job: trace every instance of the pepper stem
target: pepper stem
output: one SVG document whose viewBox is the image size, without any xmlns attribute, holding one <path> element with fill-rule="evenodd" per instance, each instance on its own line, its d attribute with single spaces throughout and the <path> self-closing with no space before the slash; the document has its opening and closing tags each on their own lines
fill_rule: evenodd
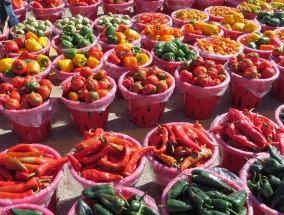
<svg viewBox="0 0 284 215">
<path fill-rule="evenodd" d="M 125 198 L 120 192 L 119 195 L 122 199 L 123 199 L 127 206 L 128 207 L 129 207 L 129 203 L 128 202 Z"/>
<path fill-rule="evenodd" d="M 239 215 L 239 214 L 232 210 L 228 208 L 227 211 L 228 211 L 233 214 L 235 215 Z"/>
</svg>

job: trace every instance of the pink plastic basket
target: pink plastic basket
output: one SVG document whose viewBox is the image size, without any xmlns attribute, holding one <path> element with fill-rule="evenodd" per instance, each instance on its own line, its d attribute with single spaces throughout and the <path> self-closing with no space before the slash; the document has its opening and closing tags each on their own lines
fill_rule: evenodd
<svg viewBox="0 0 284 215">
<path fill-rule="evenodd" d="M 284 112 L 284 105 L 282 105 L 278 107 L 275 112 L 275 120 L 278 126 L 284 128 L 284 126 L 281 120 L 280 119 L 280 115 L 283 110 Z"/>
<path fill-rule="evenodd" d="M 242 41 L 246 40 L 244 39 L 250 34 L 244 34 L 246 35 L 242 35 L 237 38 L 237 42 L 241 44 L 242 44 L 242 45 L 244 49 L 244 53 L 246 54 L 251 52 L 255 52 L 258 53 L 259 57 L 264 59 L 269 60 L 269 58 L 272 53 L 273 52 L 269 50 L 267 51 L 254 49 L 247 47 L 249 46 L 244 45 Z M 283 44 L 280 40 L 276 39 L 278 40 L 278 44 L 279 44 L 278 48 L 283 46 Z"/>
<path fill-rule="evenodd" d="M 79 73 L 69 72 L 71 73 L 60 71 L 62 70 L 58 69 L 57 64 L 58 61 L 64 59 L 64 56 L 63 55 L 59 55 L 59 56 L 55 58 L 52 64 L 52 71 L 54 71 L 56 73 L 58 80 L 63 81 L 66 79 L 75 75 L 79 75 Z M 100 70 L 102 68 L 103 64 L 103 61 L 102 58 L 99 64 L 96 68 L 92 69 L 93 74 L 94 74 Z"/>
<path fill-rule="evenodd" d="M 141 191 L 134 188 L 126 187 L 122 186 L 118 185 L 120 186 L 115 187 L 115 191 L 116 195 L 120 196 L 121 195 L 126 199 L 127 199 L 132 195 L 136 194 L 140 196 L 144 196 L 143 200 L 146 202 L 144 203 L 158 213 L 159 211 L 159 210 L 156 204 L 154 199 L 148 195 L 145 195 L 145 193 Z M 74 215 L 76 214 L 76 210 L 78 203 L 78 201 L 76 201 L 73 205 L 69 211 L 67 215 Z M 85 199 L 84 197 L 81 198 Z"/>
<path fill-rule="evenodd" d="M 182 20 L 175 17 L 175 14 L 182 10 L 193 11 L 201 12 L 203 11 L 201 11 L 194 9 L 189 8 L 187 9 L 183 9 L 175 11 L 171 14 L 171 18 L 173 19 L 174 27 L 179 28 L 180 28 L 184 25 L 189 23 L 190 20 Z M 206 22 L 209 20 L 209 15 L 206 13 L 208 12 L 202 12 L 206 15 L 206 18 L 201 20 L 197 20 L 197 21 L 201 21 Z"/>
<path fill-rule="evenodd" d="M 0 36 L 0 42 L 6 40 L 8 38 L 10 30 L 9 29 L 8 27 L 7 29 L 4 33 L 3 31 L 2 34 Z"/>
<path fill-rule="evenodd" d="M 126 177 L 121 181 L 119 182 L 110 182 L 113 186 L 119 185 L 131 187 L 136 185 L 135 184 L 138 182 L 140 176 L 142 173 L 146 163 L 146 158 L 145 156 L 140 159 L 139 164 L 135 170 L 132 174 Z M 77 173 L 69 162 L 68 165 L 68 169 L 70 172 L 73 178 L 82 185 L 83 189 L 84 188 L 95 185 L 102 184 L 106 184 L 102 182 L 99 183 L 88 180 L 78 175 L 78 173 Z M 124 139 L 134 144 L 139 147 L 141 147 L 140 143 L 138 141 L 131 137 L 125 134 L 112 132 L 111 135 Z"/>
<path fill-rule="evenodd" d="M 13 10 L 16 17 L 17 15 L 19 22 L 23 22 L 26 18 L 26 14 L 28 9 L 28 3 L 26 2 L 24 2 L 24 7 L 22 8 L 17 9 Z"/>
<path fill-rule="evenodd" d="M 151 169 L 152 169 L 154 174 L 155 182 L 161 185 L 167 185 L 170 181 L 181 173 L 181 170 L 174 167 L 170 167 L 160 162 L 153 154 L 149 154 L 147 157 L 150 163 Z M 206 146 L 208 147 L 212 150 L 212 154 L 211 158 L 200 167 L 206 169 L 212 167 L 217 158 L 219 153 L 219 151 L 218 146 L 216 141 L 210 133 L 205 130 L 203 130 L 206 134 L 216 145 L 210 145 Z M 150 136 L 154 133 L 157 128 L 155 128 L 148 132 L 143 142 L 143 146 L 145 147 L 149 146 L 149 140 Z M 181 122 L 174 122 L 170 123 L 166 123 L 170 126 L 174 124 L 191 125 L 193 125 L 191 123 Z M 187 169 L 188 170 L 183 170 L 185 171 L 189 170 Z"/>
<path fill-rule="evenodd" d="M 79 14 L 85 17 L 87 17 L 92 20 L 96 19 L 97 17 L 97 15 L 98 9 L 100 5 L 100 1 L 98 1 L 98 3 L 92 5 L 82 6 L 77 6 L 67 3 L 66 4 L 70 11 L 73 17 Z"/>
<path fill-rule="evenodd" d="M 162 205 L 166 205 L 167 198 L 167 194 L 173 185 L 178 181 L 184 179 L 190 179 L 191 177 L 191 173 L 193 169 L 189 169 L 191 170 L 186 171 L 186 174 L 189 174 L 189 176 L 184 175 L 180 175 L 175 178 L 171 180 L 164 190 L 162 194 L 161 203 Z M 216 176 L 222 180 L 222 181 L 238 191 L 239 190 L 243 190 L 242 186 L 222 175 L 216 173 L 210 170 L 205 170 L 212 174 Z M 247 215 L 253 215 L 254 213 L 252 206 L 252 204 L 249 198 L 248 197 L 246 201 Z M 167 211 L 166 207 L 162 207 L 162 214 L 165 215 L 169 215 L 169 213 Z"/>
<path fill-rule="evenodd" d="M 273 77 L 266 79 L 251 79 L 243 77 L 233 72 L 228 68 L 227 64 L 226 62 L 225 67 L 229 73 L 231 78 L 230 86 L 230 90 L 232 99 L 233 106 L 238 109 L 242 110 L 246 108 L 246 109 L 250 109 L 255 108 L 259 106 L 264 96 L 269 92 L 271 88 L 273 83 L 277 79 L 279 75 L 279 71 L 276 65 L 274 64 L 273 63 L 273 67 L 276 72 L 276 73 Z M 266 60 L 260 59 L 260 60 L 261 62 Z"/>
<path fill-rule="evenodd" d="M 211 6 L 206 8 L 203 10 L 209 14 L 209 21 L 213 21 L 220 22 L 222 21 L 224 17 L 220 16 L 216 16 L 212 14 L 209 12 L 211 8 L 216 7 L 225 7 L 223 6 Z M 237 10 L 238 9 L 232 8 L 229 9 L 233 9 Z M 208 0 L 208 3 L 211 3 L 211 1 L 209 2 Z"/>
<path fill-rule="evenodd" d="M 145 50 L 151 51 L 154 47 L 155 45 L 158 41 L 153 40 L 148 38 L 144 35 L 144 31 L 142 31 L 140 35 L 141 35 L 141 44 L 142 48 L 147 49 Z"/>
<path fill-rule="evenodd" d="M 175 86 L 175 82 L 173 77 L 169 73 L 165 72 L 172 80 L 172 84 L 165 92 L 157 94 L 151 95 L 142 95 L 131 92 L 126 88 L 122 85 L 123 80 L 131 74 L 127 71 L 119 78 L 118 82 L 118 86 L 122 93 L 124 98 L 128 101 L 128 105 L 132 121 L 139 127 L 151 127 L 156 126 L 160 119 L 164 111 L 165 106 L 168 99 L 173 92 Z"/>
<path fill-rule="evenodd" d="M 94 23 L 94 27 L 100 32 L 98 33 L 102 33 L 105 28 L 105 26 L 98 25 L 97 23 L 98 19 L 103 17 L 107 17 L 107 15 L 102 15 L 104 16 L 101 16 L 96 19 L 95 19 Z M 133 27 L 132 26 L 132 22 L 128 25 L 125 25 L 129 28 Z M 121 16 L 123 16 L 122 14 Z"/>
<path fill-rule="evenodd" d="M 59 35 L 55 36 L 51 41 L 51 46 L 56 50 L 59 55 L 62 54 L 63 54 L 63 52 L 67 49 L 63 49 L 59 48 L 60 42 Z M 79 52 L 83 50 L 88 50 L 92 47 L 97 45 L 97 40 L 95 35 L 93 35 L 94 39 L 94 42 L 88 46 L 81 48 L 77 49 L 78 51 Z"/>
<path fill-rule="evenodd" d="M 104 42 L 101 40 L 102 34 L 103 33 L 99 34 L 97 38 L 99 46 L 100 45 L 102 49 L 102 50 L 104 53 L 110 50 L 115 48 L 116 46 L 117 45 L 109 44 L 108 44 Z M 131 42 L 132 45 L 140 47 L 141 45 L 141 37 L 140 35 L 138 39 L 133 41 L 134 42 Z"/>
<path fill-rule="evenodd" d="M 162 5 L 163 5 L 165 0 L 134 0 L 134 6 L 137 13 L 141 13 L 154 12 L 160 12 L 161 10 Z"/>
<path fill-rule="evenodd" d="M 236 7 L 244 1 L 242 0 L 225 0 L 224 5 L 231 7 Z"/>
<path fill-rule="evenodd" d="M 214 109 L 219 99 L 225 92 L 228 87 L 230 81 L 230 77 L 227 71 L 224 72 L 227 78 L 220 84 L 216 86 L 208 87 L 202 87 L 189 84 L 180 80 L 179 69 L 175 70 L 175 78 L 178 88 L 181 92 L 182 100 L 183 105 L 186 116 L 192 119 L 199 120 L 207 119 L 211 116 Z"/>
<path fill-rule="evenodd" d="M 112 78 L 108 77 L 107 78 L 111 83 L 111 89 L 108 94 L 108 95 L 96 101 L 89 103 L 86 102 L 72 101 L 62 97 L 61 100 L 66 106 L 67 107 L 73 121 L 81 132 L 87 131 L 91 129 L 101 128 L 105 128 L 108 120 L 108 116 L 110 108 L 110 104 L 111 104 L 115 96 L 116 89 L 117 87 L 114 80 Z M 71 80 L 72 77 L 68 77 L 63 83 Z"/>
<path fill-rule="evenodd" d="M 238 31 L 230 30 L 226 28 L 222 25 L 221 26 L 221 27 L 224 32 L 224 37 L 228 37 L 234 40 L 237 40 L 237 38 L 245 34 L 247 34 L 246 32 L 242 32 Z M 250 33 L 256 32 L 260 32 L 261 26 L 257 23 L 254 21 L 253 22 L 259 27 L 254 31 Z M 238 42 L 240 42 L 239 40 Z"/>
<path fill-rule="evenodd" d="M 220 135 L 220 134 L 215 133 L 217 134 L 213 134 L 214 138 L 218 141 L 219 145 L 220 155 L 220 167 L 223 167 L 236 174 L 238 174 L 243 165 L 245 164 L 247 160 L 245 159 L 249 159 L 261 153 L 256 153 L 245 151 L 235 148 L 231 146 L 222 139 Z M 227 113 L 226 113 L 219 116 L 217 116 L 211 125 L 211 128 L 214 128 L 227 122 Z M 266 118 L 268 120 L 273 124 L 275 128 L 279 127 L 272 121 Z"/>
<path fill-rule="evenodd" d="M 48 56 L 49 54 L 50 44 L 51 44 L 49 39 L 47 38 L 46 37 L 48 44 L 47 42 L 47 46 L 40 50 L 36 52 L 29 52 L 33 55 L 36 55 L 43 54 Z M 19 57 L 21 53 L 16 53 L 6 52 L 4 49 L 4 52 L 6 56 L 6 57 L 10 58 L 14 58 Z"/>
<path fill-rule="evenodd" d="M 249 197 L 249 198 L 252 202 L 253 207 L 254 215 L 263 215 L 261 214 L 270 215 L 283 215 L 284 213 L 281 213 L 268 207 L 268 206 L 261 202 L 253 195 L 248 187 L 247 182 L 249 173 L 250 165 L 254 163 L 259 161 L 255 158 L 251 158 L 251 159 L 247 161 L 240 171 L 240 177 L 244 184 L 243 189 L 248 193 Z M 270 157 L 269 154 L 265 153 L 264 153 L 257 155 L 257 158 L 264 160 Z"/>
<path fill-rule="evenodd" d="M 273 89 L 272 93 L 274 97 L 278 100 L 283 102 L 284 100 L 284 67 L 281 66 L 277 64 L 276 63 L 273 59 L 273 61 L 276 65 L 279 70 L 279 76 L 276 80 L 273 85 Z M 271 56 L 270 57 L 271 59 Z"/>
<path fill-rule="evenodd" d="M 222 6 L 224 2 L 224 0 L 210 0 L 212 1 L 204 0 L 197 0 L 197 7 L 199 10 L 203 10 L 208 7 L 211 6 Z"/>
<path fill-rule="evenodd" d="M 53 213 L 44 207 L 33 204 L 29 204 L 21 203 L 23 204 L 19 204 L 8 206 L 1 208 L 0 209 L 0 214 L 3 215 L 10 215 L 11 213 L 10 214 L 10 209 L 13 208 L 23 209 L 32 210 L 40 211 L 44 214 L 42 215 L 54 215 Z"/>
<path fill-rule="evenodd" d="M 197 0 L 166 0 L 164 6 L 164 11 L 168 14 L 170 14 L 175 11 L 178 10 L 186 8 L 190 8 L 194 5 L 196 1 L 199 1 Z"/>
<path fill-rule="evenodd" d="M 31 5 L 33 4 L 31 2 L 29 6 L 30 11 L 34 14 L 35 18 L 39 20 L 48 20 L 52 22 L 53 23 L 55 23 L 55 21 L 62 18 L 63 13 L 65 5 L 64 3 L 61 5 L 57 7 L 53 8 L 35 8 Z"/>
<path fill-rule="evenodd" d="M 40 206 L 46 207 L 50 204 L 51 199 L 59 185 L 60 180 L 63 176 L 63 168 L 60 169 L 59 168 L 53 180 L 48 187 L 44 189 L 39 191 L 39 192 L 32 196 L 30 196 L 20 199 L 6 199 L 0 198 L 0 206 L 2 206 L 0 210 L 3 209 L 4 206 L 11 206 L 15 207 L 16 204 L 34 204 Z M 54 155 L 55 159 L 60 159 L 61 157 L 59 153 L 50 147 L 40 144 L 30 144 L 33 146 L 50 154 Z"/>
<path fill-rule="evenodd" d="M 158 58 L 160 57 L 155 56 L 154 52 L 152 49 L 151 53 L 153 57 L 153 64 L 157 66 L 161 69 L 170 73 L 173 77 L 176 70 L 181 64 L 183 62 L 171 62 Z M 188 45 L 189 48 L 196 53 L 196 56 L 199 56 L 198 50 L 194 47 L 190 45 Z"/>
<path fill-rule="evenodd" d="M 104 0 L 102 2 L 102 3 L 104 14 L 108 14 L 106 13 L 110 12 L 114 14 L 125 14 L 130 15 L 131 10 L 133 5 L 134 5 L 134 1 L 132 0 L 128 0 L 130 1 L 126 3 L 116 4 L 109 4 L 104 2 Z"/>
<path fill-rule="evenodd" d="M 54 99 L 49 99 L 41 105 L 37 107 L 29 109 L 23 110 L 7 110 L 3 108 L 0 110 L 3 115 L 7 117 L 15 131 L 21 138 L 25 142 L 31 143 L 34 142 L 41 142 L 49 136 L 51 132 L 51 122 L 53 114 L 55 108 L 55 104 L 56 100 Z"/>
<path fill-rule="evenodd" d="M 139 22 L 139 18 L 137 17 L 140 15 L 144 15 L 142 14 L 137 14 L 139 15 L 134 16 L 132 20 L 135 28 L 137 28 L 139 32 L 142 32 L 148 24 L 143 24 Z M 162 15 L 166 16 L 169 21 L 165 24 L 161 24 L 164 25 L 172 26 L 173 22 L 171 17 L 165 14 Z M 148 14 L 160 14 L 158 13 L 143 13 L 147 15 Z"/>
<path fill-rule="evenodd" d="M 51 27 L 47 30 L 44 32 L 44 35 L 48 38 L 50 38 L 53 32 L 54 28 L 54 27 L 52 24 Z M 15 38 L 17 34 L 14 32 L 15 26 L 14 26 L 10 29 L 10 33 L 13 38 Z"/>
</svg>

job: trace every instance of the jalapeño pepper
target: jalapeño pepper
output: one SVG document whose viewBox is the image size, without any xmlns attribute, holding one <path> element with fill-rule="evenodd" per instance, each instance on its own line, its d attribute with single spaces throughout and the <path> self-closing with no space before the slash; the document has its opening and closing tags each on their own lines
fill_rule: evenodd
<svg viewBox="0 0 284 215">
<path fill-rule="evenodd" d="M 112 213 L 106 209 L 100 204 L 96 203 L 95 205 L 94 203 L 94 214 L 99 215 L 113 215 L 113 213 Z"/>
<path fill-rule="evenodd" d="M 141 208 L 141 214 L 148 215 L 159 215 L 159 213 L 158 213 L 148 206 L 146 205 L 142 205 Z"/>
<path fill-rule="evenodd" d="M 269 144 L 268 145 L 268 150 L 271 158 L 272 158 L 276 160 L 281 164 L 284 165 L 284 158 L 279 152 L 276 147 L 272 146 Z"/>
<path fill-rule="evenodd" d="M 193 205 L 187 203 L 183 201 L 175 199 L 170 199 L 168 200 L 167 201 L 167 210 L 170 212 L 181 212 L 194 210 L 194 209 Z"/>
<path fill-rule="evenodd" d="M 200 215 L 227 215 L 227 213 L 225 213 L 215 210 L 204 210 L 202 211 L 201 211 Z"/>
<path fill-rule="evenodd" d="M 219 210 L 220 211 L 226 212 L 230 210 L 231 208 L 232 210 L 232 204 L 229 202 L 225 200 L 221 199 L 211 199 L 211 204 L 214 208 L 215 209 Z"/>
<path fill-rule="evenodd" d="M 99 200 L 102 205 L 103 206 L 108 210 L 114 213 L 118 213 L 122 210 L 122 206 L 123 208 L 125 204 L 125 201 L 122 199 L 118 197 L 103 193 L 99 195 Z"/>
<path fill-rule="evenodd" d="M 205 208 L 209 205 L 211 205 L 211 200 L 210 198 L 205 192 L 198 188 L 194 187 L 189 187 L 188 190 L 188 195 L 190 199 L 193 203 L 197 209 L 201 210 Z"/>
<path fill-rule="evenodd" d="M 81 199 L 80 199 L 78 203 L 77 210 L 77 214 L 80 215 L 92 215 L 93 213 L 92 209 L 90 208 L 88 204 Z"/>
<path fill-rule="evenodd" d="M 245 191 L 241 190 L 242 191 L 237 191 L 231 194 L 227 197 L 227 201 L 228 201 L 232 204 L 233 208 L 236 212 L 240 212 L 242 208 L 243 208 L 246 201 L 246 199 L 247 195 Z"/>
<path fill-rule="evenodd" d="M 189 186 L 189 184 L 187 180 L 183 179 L 178 181 L 171 187 L 172 188 L 168 191 L 167 196 L 168 201 L 170 199 L 174 199 L 181 195 L 185 192 L 186 192 Z"/>
<path fill-rule="evenodd" d="M 281 207 L 282 204 L 282 208 L 280 209 L 283 209 L 284 199 L 284 181 L 282 181 L 276 190 L 271 200 L 271 207 L 276 209 L 277 208 Z M 283 212 L 283 211 L 284 210 L 280 211 Z"/>
<path fill-rule="evenodd" d="M 227 198 L 227 196 L 226 195 L 221 193 L 222 192 L 215 191 L 209 190 L 211 191 L 207 191 L 206 194 L 212 199 L 221 199 L 226 200 Z"/>
</svg>

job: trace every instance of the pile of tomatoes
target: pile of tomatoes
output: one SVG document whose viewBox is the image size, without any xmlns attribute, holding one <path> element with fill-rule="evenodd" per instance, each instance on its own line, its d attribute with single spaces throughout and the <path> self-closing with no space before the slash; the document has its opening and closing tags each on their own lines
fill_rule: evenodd
<svg viewBox="0 0 284 215">
<path fill-rule="evenodd" d="M 98 0 L 68 0 L 68 3 L 72 5 L 79 6 L 86 6 L 96 4 L 98 3 Z"/>
<path fill-rule="evenodd" d="M 61 0 L 33 0 L 35 1 L 31 2 L 32 7 L 37 8 L 53 8 L 61 6 L 63 3 L 63 1 Z"/>
</svg>

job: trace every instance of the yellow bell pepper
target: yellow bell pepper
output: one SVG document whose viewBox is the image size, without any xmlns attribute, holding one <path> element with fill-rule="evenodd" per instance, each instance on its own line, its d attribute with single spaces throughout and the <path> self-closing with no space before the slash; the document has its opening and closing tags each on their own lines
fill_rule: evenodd
<svg viewBox="0 0 284 215">
<path fill-rule="evenodd" d="M 79 67 L 83 67 L 87 62 L 87 58 L 82 54 L 76 54 L 72 60 L 72 62 L 73 62 L 75 66 Z"/>
<path fill-rule="evenodd" d="M 250 21 L 246 23 L 244 28 L 243 29 L 244 32 L 249 32 L 247 33 L 255 31 L 258 27 L 254 22 Z"/>
<path fill-rule="evenodd" d="M 48 43 L 47 39 L 44 37 L 39 37 L 38 42 L 42 47 L 46 47 Z"/>
<path fill-rule="evenodd" d="M 11 69 L 12 65 L 14 61 L 14 59 L 12 58 L 4 58 L 0 60 L 0 72 L 4 73 L 7 69 Z"/>
<path fill-rule="evenodd" d="M 27 67 L 26 73 L 27 75 L 38 74 L 41 72 L 41 68 L 39 63 L 37 61 L 33 61 L 29 63 Z"/>
<path fill-rule="evenodd" d="M 218 34 L 218 30 L 219 30 L 218 26 L 211 24 L 203 24 L 202 26 L 202 30 L 203 34 L 208 35 L 206 36 L 211 36 L 217 34 Z"/>
<path fill-rule="evenodd" d="M 234 20 L 234 16 L 232 15 L 226 15 L 223 19 L 222 21 L 224 25 L 225 24 L 233 25 L 235 21 Z"/>
<path fill-rule="evenodd" d="M 251 33 L 253 34 L 249 34 L 246 38 L 246 42 L 248 43 L 252 42 L 256 42 L 260 37 L 260 35 L 256 33 Z"/>
<path fill-rule="evenodd" d="M 87 66 L 91 68 L 92 69 L 96 68 L 99 64 L 101 62 L 99 60 L 94 57 L 89 57 L 87 61 Z"/>
<path fill-rule="evenodd" d="M 40 65 L 42 67 L 47 67 L 49 65 L 49 61 L 50 61 L 49 57 L 46 56 L 42 54 L 39 54 L 37 57 L 37 61 Z"/>
<path fill-rule="evenodd" d="M 31 52 L 36 52 L 43 49 L 43 47 L 33 38 L 29 38 L 31 39 L 26 40 L 25 45 L 28 51 Z"/>
<path fill-rule="evenodd" d="M 143 53 L 139 53 L 135 55 L 136 61 L 137 59 L 137 64 L 138 66 L 146 64 L 149 60 L 149 59 L 148 55 L 147 55 Z"/>
<path fill-rule="evenodd" d="M 74 65 L 71 59 L 65 59 L 61 60 L 58 60 L 57 65 L 61 71 L 70 73 L 71 72 L 73 71 L 74 67 Z"/>
<path fill-rule="evenodd" d="M 240 22 L 238 22 L 234 23 L 234 25 L 232 26 L 232 30 L 237 31 L 243 31 L 243 30 L 245 26 L 245 24 Z"/>
<path fill-rule="evenodd" d="M 124 34 L 126 37 L 127 38 L 131 38 L 135 40 L 139 38 L 139 33 L 131 29 L 127 29 L 124 33 Z"/>
</svg>

